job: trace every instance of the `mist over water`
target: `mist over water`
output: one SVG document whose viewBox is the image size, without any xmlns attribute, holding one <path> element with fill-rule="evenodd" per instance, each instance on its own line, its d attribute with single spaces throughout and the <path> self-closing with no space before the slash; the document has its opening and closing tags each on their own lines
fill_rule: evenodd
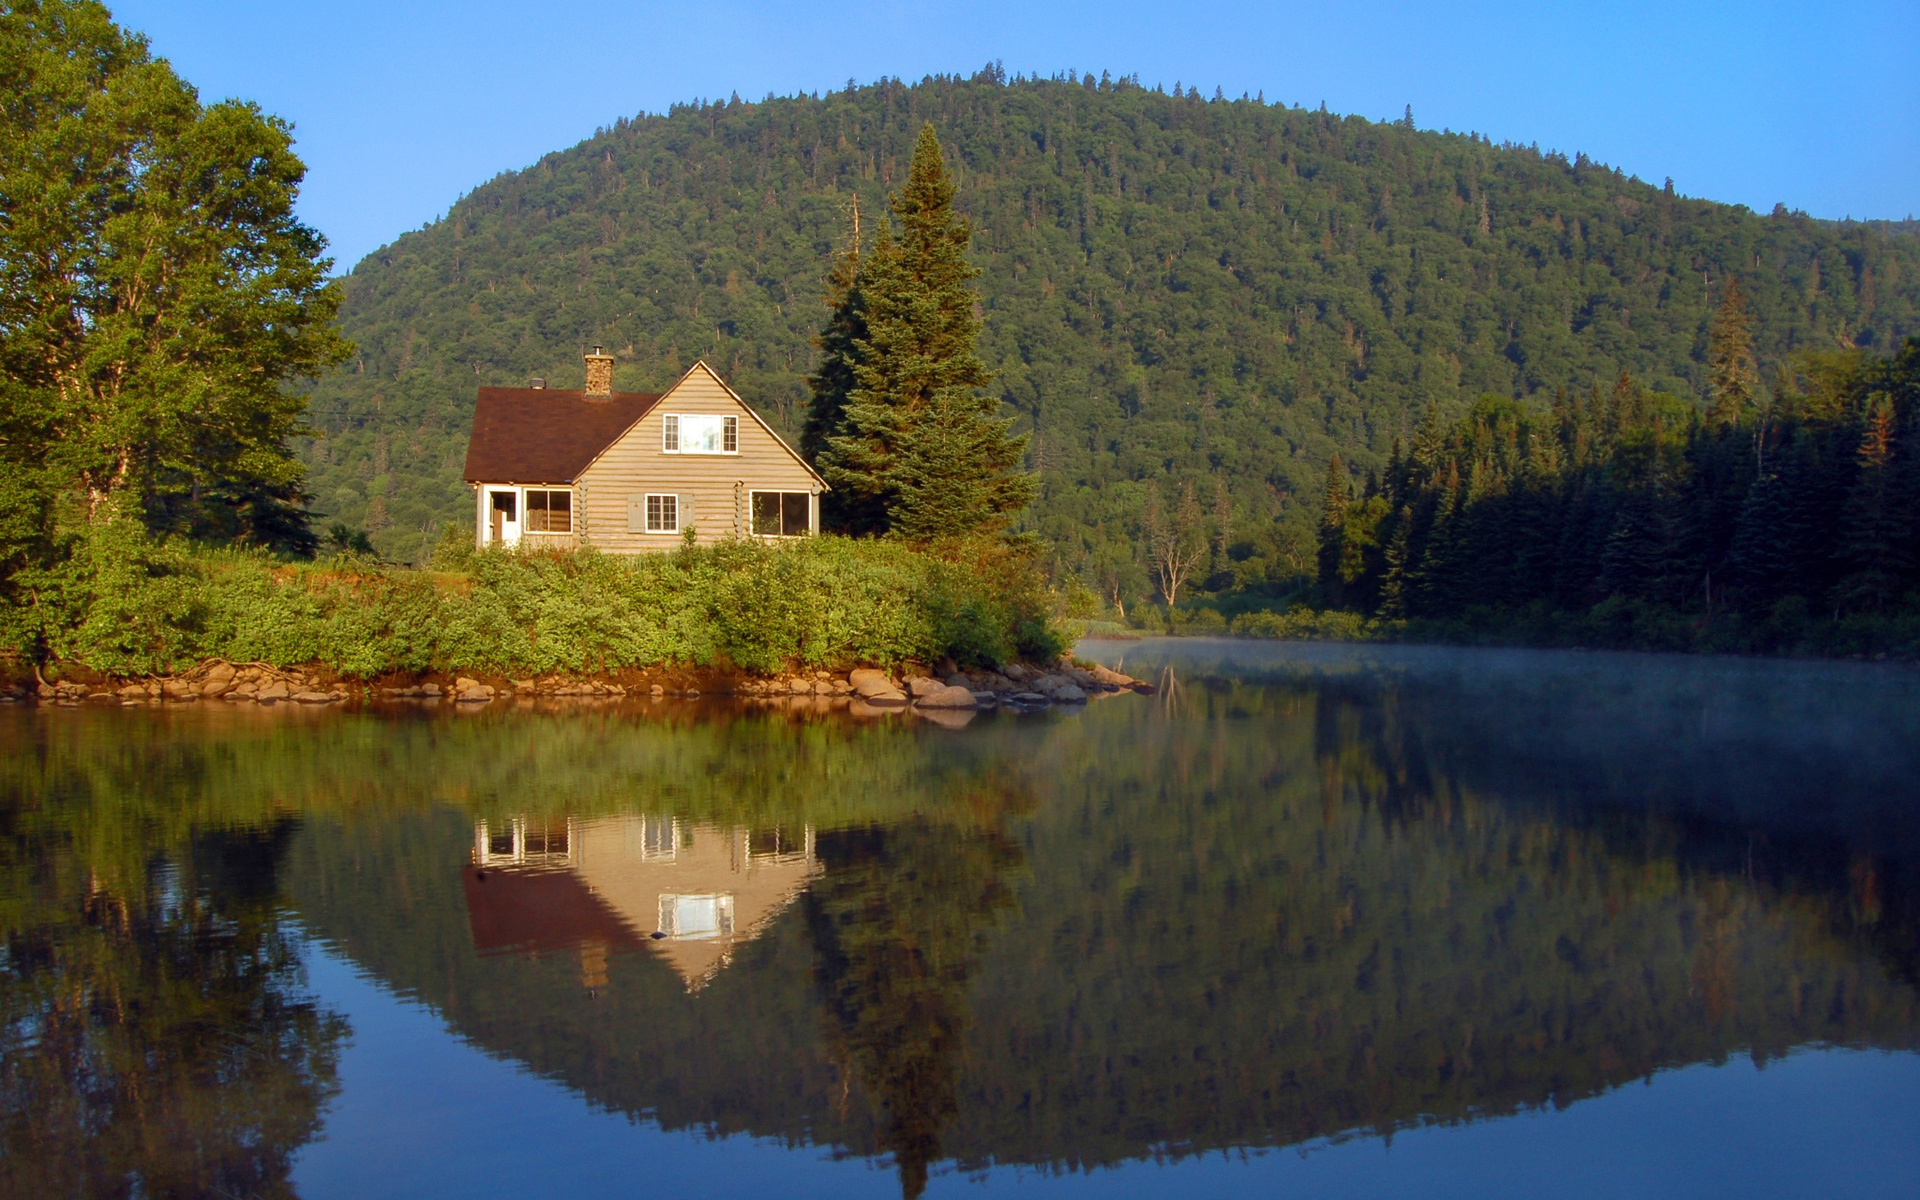
<svg viewBox="0 0 1920 1200">
<path fill-rule="evenodd" d="M 0 910 L 9 932 L 0 968 L 0 1189 L 232 1191 L 317 1195 L 628 1194 L 635 1163 L 688 1194 L 1326 1189 L 1374 1194 L 1897 1194 L 1920 1168 L 1920 900 L 1920 673 L 1898 666 L 1176 640 L 1083 647 L 1160 687 L 1036 717 L 984 713 L 962 728 L 751 710 L 721 701 L 490 711 L 260 712 L 225 709 L 0 711 Z"/>
</svg>

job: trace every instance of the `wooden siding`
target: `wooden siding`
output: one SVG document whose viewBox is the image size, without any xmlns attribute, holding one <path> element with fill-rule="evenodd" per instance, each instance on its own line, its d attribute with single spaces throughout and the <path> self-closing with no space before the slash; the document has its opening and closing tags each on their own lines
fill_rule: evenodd
<svg viewBox="0 0 1920 1200">
<path fill-rule="evenodd" d="M 609 553 L 634 553 L 673 548 L 681 543 L 681 535 L 629 532 L 629 498 L 660 493 L 692 497 L 692 522 L 701 545 L 750 532 L 750 491 L 759 490 L 818 493 L 822 486 L 809 470 L 703 365 L 692 371 L 581 474 L 576 490 L 577 532 L 583 541 Z M 737 454 L 668 453 L 663 450 L 663 417 L 682 413 L 738 416 Z M 683 511 L 680 522 L 682 529 L 689 523 Z M 818 524 L 816 499 L 814 525 Z"/>
</svg>

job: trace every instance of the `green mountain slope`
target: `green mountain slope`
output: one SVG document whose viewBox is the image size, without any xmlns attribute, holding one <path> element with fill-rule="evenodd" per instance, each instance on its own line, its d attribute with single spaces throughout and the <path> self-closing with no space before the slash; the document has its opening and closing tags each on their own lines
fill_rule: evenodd
<svg viewBox="0 0 1920 1200">
<path fill-rule="evenodd" d="M 1169 95 L 1125 81 L 1013 81 L 989 70 L 973 78 L 884 83 L 829 95 L 696 105 L 626 122 L 474 190 L 439 221 L 367 257 L 350 275 L 342 322 L 360 357 L 315 389 L 311 483 L 318 511 L 368 528 L 387 554 L 420 555 L 438 523 L 469 512 L 459 475 L 475 388 L 540 376 L 578 386 L 583 348 L 598 342 L 617 352 L 616 387 L 656 389 L 703 356 L 783 430 L 799 426 L 829 252 L 844 239 L 853 196 L 870 224 L 903 173 L 920 123 L 936 124 L 960 183 L 958 206 L 975 221 L 985 321 L 982 349 L 1005 401 L 1021 414 L 1045 488 L 1028 521 L 1056 542 L 1064 564 L 1144 592 L 1134 546 L 1147 485 L 1193 479 L 1210 510 L 1218 501 L 1209 474 L 1227 482 L 1239 557 L 1277 578 L 1309 569 L 1321 474 L 1332 451 L 1373 468 L 1430 403 L 1461 410 L 1482 392 L 1526 396 L 1613 379 L 1623 368 L 1658 390 L 1699 395 L 1710 300 L 1730 273 L 1750 295 L 1763 362 L 1802 346 L 1887 346 L 1920 329 L 1920 240 L 1879 225 L 1830 223 L 1683 198 L 1578 157 L 1261 103 Z"/>
</svg>

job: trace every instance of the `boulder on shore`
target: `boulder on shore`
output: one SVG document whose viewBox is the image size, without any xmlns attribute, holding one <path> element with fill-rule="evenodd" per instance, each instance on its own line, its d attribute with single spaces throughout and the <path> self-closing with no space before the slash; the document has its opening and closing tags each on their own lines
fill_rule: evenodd
<svg viewBox="0 0 1920 1200">
<path fill-rule="evenodd" d="M 963 686 L 953 685 L 936 685 L 936 690 L 917 694 L 917 706 L 922 708 L 971 709 L 977 706 L 977 702 L 971 690 Z"/>
<path fill-rule="evenodd" d="M 869 698 L 885 693 L 891 693 L 896 691 L 892 682 L 879 672 L 870 673 L 856 672 L 859 678 L 850 679 L 853 690 L 858 695 Z"/>
</svg>

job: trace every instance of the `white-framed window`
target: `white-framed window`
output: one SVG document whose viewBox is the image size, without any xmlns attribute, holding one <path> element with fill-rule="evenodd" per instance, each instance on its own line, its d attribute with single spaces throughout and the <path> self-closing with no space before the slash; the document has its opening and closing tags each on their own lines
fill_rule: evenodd
<svg viewBox="0 0 1920 1200">
<path fill-rule="evenodd" d="M 756 491 L 751 492 L 751 532 L 757 536 L 799 537 L 812 533 L 811 494 L 804 492 Z"/>
<path fill-rule="evenodd" d="M 570 490 L 548 489 L 526 489 L 525 494 L 526 531 L 532 533 L 554 533 L 565 534 L 573 532 L 571 496 Z"/>
<path fill-rule="evenodd" d="M 738 418 L 734 416 L 699 414 L 666 414 L 663 419 L 663 453 L 738 454 Z"/>
<path fill-rule="evenodd" d="M 730 935 L 734 932 L 734 897 L 730 894 L 661 894 L 658 899 L 659 913 L 658 929 L 670 938 L 689 939 L 704 939 Z"/>
<path fill-rule="evenodd" d="M 679 498 L 676 494 L 646 494 L 644 498 L 645 510 L 645 533 L 677 533 L 680 527 Z"/>
</svg>

